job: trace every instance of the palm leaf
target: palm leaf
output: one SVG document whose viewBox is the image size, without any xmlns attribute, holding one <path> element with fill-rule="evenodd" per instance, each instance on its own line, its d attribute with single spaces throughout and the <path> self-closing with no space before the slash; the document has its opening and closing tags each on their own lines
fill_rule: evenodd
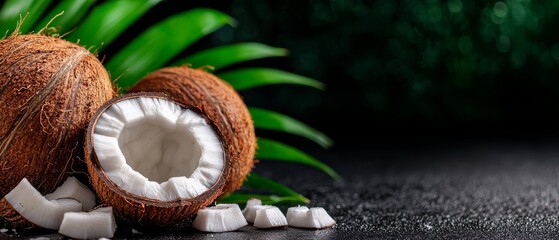
<svg viewBox="0 0 559 240">
<path fill-rule="evenodd" d="M 35 31 L 39 31 L 48 24 L 51 19 L 63 11 L 65 13 L 59 16 L 50 23 L 49 27 L 56 27 L 59 33 L 63 34 L 74 26 L 76 25 L 76 23 L 84 17 L 88 9 L 94 4 L 96 0 L 62 0 L 55 6 L 49 12 L 35 27 Z"/>
<path fill-rule="evenodd" d="M 14 31 L 17 23 L 19 22 L 21 16 L 26 16 L 25 21 L 20 25 L 19 31 L 23 33 L 27 33 L 32 27 L 46 9 L 52 0 L 6 0 L 0 11 L 0 23 L 2 34 L 8 31 Z"/>
<path fill-rule="evenodd" d="M 244 186 L 254 190 L 264 190 L 276 193 L 273 195 L 249 194 L 243 193 L 232 193 L 222 197 L 217 201 L 226 202 L 245 203 L 250 198 L 258 198 L 263 201 L 264 204 L 289 203 L 301 204 L 308 203 L 310 200 L 288 187 L 270 179 L 260 176 L 252 172 L 245 181 Z M 279 196 L 275 194 L 281 194 Z"/>
<path fill-rule="evenodd" d="M 273 47 L 258 43 L 240 43 L 217 47 L 199 52 L 179 60 L 170 65 L 177 66 L 187 64 L 189 64 L 196 68 L 207 65 L 211 65 L 215 70 L 220 69 L 233 64 L 262 58 L 287 56 L 288 52 L 286 49 Z"/>
<path fill-rule="evenodd" d="M 298 197 L 305 198 L 299 194 L 295 191 L 288 187 L 272 180 L 258 175 L 252 172 L 247 178 L 244 185 L 247 187 L 258 190 L 267 190 L 271 192 L 288 196 Z"/>
<path fill-rule="evenodd" d="M 76 31 L 70 34 L 67 39 L 74 42 L 79 40 L 80 43 L 85 46 L 96 46 L 100 52 L 105 46 L 107 46 L 123 32 L 127 28 L 155 5 L 162 0 L 137 0 L 133 1 L 107 1 L 93 8 L 92 12 L 81 22 Z"/>
<path fill-rule="evenodd" d="M 329 147 L 333 144 L 332 140 L 322 133 L 299 121 L 288 116 L 279 113 L 264 109 L 252 107 L 250 107 L 249 110 L 253 118 L 254 122 L 256 128 L 279 131 L 285 132 L 304 137 L 315 142 L 325 148 Z"/>
<path fill-rule="evenodd" d="M 264 159 L 283 161 L 291 162 L 308 165 L 316 168 L 321 170 L 337 180 L 341 180 L 340 175 L 335 172 L 332 168 L 320 161 L 295 148 L 274 140 L 262 138 L 258 138 L 258 150 L 256 156 L 257 160 L 258 159 L 266 160 Z"/>
<path fill-rule="evenodd" d="M 296 205 L 297 204 L 305 204 L 309 202 L 308 200 L 304 200 L 298 197 L 289 196 L 267 195 L 257 194 L 241 193 L 236 192 L 225 195 L 217 200 L 218 203 L 229 203 L 246 204 L 247 201 L 252 198 L 257 198 L 261 200 L 263 204 L 269 205 L 276 204 Z"/>
<path fill-rule="evenodd" d="M 106 66 L 113 76 L 121 76 L 117 83 L 119 87 L 126 88 L 132 86 L 142 77 L 147 73 L 163 66 L 171 59 L 180 52 L 194 42 L 228 23 L 233 24 L 233 19 L 224 13 L 211 9 L 195 9 L 175 15 L 164 20 L 151 27 L 140 35 L 108 61 Z"/>
<path fill-rule="evenodd" d="M 308 86 L 322 90 L 325 87 L 322 83 L 312 79 L 295 74 L 275 69 L 265 68 L 246 68 L 244 69 L 235 70 L 228 72 L 218 74 L 219 77 L 229 82 L 235 89 L 239 91 L 266 85 L 279 84 L 292 84 Z"/>
</svg>

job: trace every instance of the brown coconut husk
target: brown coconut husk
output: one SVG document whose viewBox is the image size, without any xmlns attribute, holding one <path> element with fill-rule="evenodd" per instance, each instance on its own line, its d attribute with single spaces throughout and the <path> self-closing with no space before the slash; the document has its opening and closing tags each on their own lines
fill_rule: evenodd
<svg viewBox="0 0 559 240">
<path fill-rule="evenodd" d="M 2 198 L 25 177 L 44 195 L 59 186 L 71 172 L 81 169 L 85 170 L 83 144 L 86 129 L 89 121 L 99 106 L 116 95 L 108 74 L 98 59 L 82 46 L 54 37 L 37 34 L 28 35 L 12 35 L 0 41 L 0 194 Z"/>
</svg>

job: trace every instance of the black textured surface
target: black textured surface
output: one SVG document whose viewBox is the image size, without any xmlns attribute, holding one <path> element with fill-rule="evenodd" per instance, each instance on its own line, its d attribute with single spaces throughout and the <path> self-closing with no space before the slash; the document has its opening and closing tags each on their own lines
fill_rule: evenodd
<svg viewBox="0 0 559 240">
<path fill-rule="evenodd" d="M 129 230 L 119 232 L 117 238 L 164 239 L 316 239 L 489 239 L 559 238 L 559 144 L 477 144 L 441 145 L 426 147 L 399 147 L 330 151 L 320 158 L 333 165 L 344 177 L 346 181 L 336 183 L 318 171 L 304 167 L 282 163 L 266 162 L 257 169 L 260 174 L 274 178 L 300 191 L 312 200 L 311 206 L 323 206 L 339 224 L 334 229 L 314 231 L 287 228 L 268 231 L 246 227 L 237 232 L 214 234 L 199 233 L 188 227 L 180 227 L 155 232 L 133 233 Z M 18 235 L 2 233 L 0 239 L 12 238 Z M 42 236 L 53 238 L 61 238 L 56 234 Z M 27 238 L 38 236 L 23 236 Z"/>
</svg>

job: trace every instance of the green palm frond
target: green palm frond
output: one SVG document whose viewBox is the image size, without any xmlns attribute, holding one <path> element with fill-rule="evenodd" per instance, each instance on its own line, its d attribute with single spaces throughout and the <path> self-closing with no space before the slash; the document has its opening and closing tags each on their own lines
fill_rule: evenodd
<svg viewBox="0 0 559 240">
<path fill-rule="evenodd" d="M 301 151 L 293 147 L 277 141 L 263 138 L 258 138 L 258 149 L 256 157 L 257 159 L 268 160 L 274 160 L 281 161 L 290 162 L 308 165 L 316 168 L 326 173 L 336 180 L 341 180 L 341 176 L 337 173 L 330 167 L 324 163 Z"/>
<path fill-rule="evenodd" d="M 238 43 L 210 48 L 187 56 L 180 56 L 180 53 L 199 40 L 226 25 L 235 25 L 235 20 L 228 15 L 213 9 L 197 8 L 178 13 L 147 27 L 145 31 L 136 36 L 125 46 L 105 61 L 105 65 L 119 87 L 125 89 L 132 86 L 146 74 L 161 67 L 167 66 L 189 64 L 195 67 L 212 65 L 219 76 L 230 83 L 239 91 L 262 86 L 282 84 L 293 84 L 321 90 L 325 87 L 321 82 L 283 70 L 267 68 L 233 68 L 237 64 L 263 58 L 287 56 L 288 50 L 252 42 Z M 162 0 L 148 0 L 126 1 L 108 0 L 104 1 L 88 0 L 75 1 L 71 0 L 52 1 L 48 0 L 6 0 L 0 10 L 0 31 L 7 33 L 14 30 L 21 17 L 27 16 L 19 29 L 21 33 L 38 32 L 50 22 L 50 27 L 58 30 L 58 34 L 67 34 L 66 40 L 77 42 L 103 55 L 105 50 L 125 31 Z M 324 147 L 332 146 L 332 140 L 322 133 L 291 117 L 265 109 L 251 107 L 250 111 L 254 119 L 256 128 L 285 132 L 306 138 Z M 245 182 L 244 189 L 263 190 L 271 194 L 233 193 L 223 197 L 220 201 L 244 203 L 249 197 L 259 197 L 267 204 L 278 203 L 307 203 L 308 199 L 288 187 L 270 179 L 252 173 Z M 302 164 L 319 169 L 335 179 L 340 179 L 339 175 L 326 164 L 295 148 L 275 140 L 259 138 L 260 149 L 257 154 L 258 158 Z M 232 67 L 226 72 L 219 71 L 225 67 Z M 65 13 L 53 20 L 61 11 Z"/>
<path fill-rule="evenodd" d="M 239 43 L 223 46 L 216 47 L 196 53 L 181 59 L 170 65 L 177 66 L 187 64 L 189 64 L 196 68 L 206 65 L 209 63 L 217 70 L 230 65 L 242 62 L 264 58 L 273 57 L 283 57 L 288 55 L 288 50 L 281 48 L 277 48 L 258 43 L 252 43 L 249 42 L 245 43 Z"/>
<path fill-rule="evenodd" d="M 78 41 L 85 46 L 95 46 L 100 51 L 109 45 L 123 32 L 151 8 L 162 0 L 138 0 L 136 1 L 107 1 L 95 6 L 82 22 L 80 22 L 75 31 L 70 34 L 67 38 L 67 40 L 76 42 Z"/>
<path fill-rule="evenodd" d="M 239 91 L 261 86 L 280 84 L 291 84 L 302 85 L 315 88 L 320 90 L 324 90 L 324 86 L 321 82 L 295 74 L 275 69 L 263 68 L 244 68 L 218 74 L 218 76 L 227 81 L 237 90 Z"/>
<path fill-rule="evenodd" d="M 52 0 L 6 0 L 4 4 L 0 10 L 0 24 L 2 33 L 9 31 L 14 31 L 15 28 L 21 17 L 25 16 L 25 20 L 19 28 L 20 32 L 28 32 L 32 27 L 44 11 L 45 11 Z"/>
<path fill-rule="evenodd" d="M 227 24 L 234 24 L 233 19 L 227 15 L 218 11 L 210 9 L 194 9 L 170 17 L 162 21 L 151 27 L 137 37 L 123 49 L 110 59 L 106 65 L 107 69 L 115 76 L 123 76 L 118 80 L 119 87 L 126 88 L 133 85 L 146 74 L 161 67 L 184 49 L 196 41 L 223 26 Z"/>
</svg>

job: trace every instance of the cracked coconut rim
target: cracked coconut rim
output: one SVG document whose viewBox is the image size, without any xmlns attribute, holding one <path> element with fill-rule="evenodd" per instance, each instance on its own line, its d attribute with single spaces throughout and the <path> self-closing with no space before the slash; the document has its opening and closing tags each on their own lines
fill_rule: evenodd
<svg viewBox="0 0 559 240">
<path fill-rule="evenodd" d="M 97 156 L 98 162 L 108 179 L 125 191 L 138 196 L 161 201 L 171 201 L 183 198 L 194 198 L 211 189 L 218 181 L 225 165 L 224 149 L 218 135 L 204 117 L 197 112 L 160 96 L 140 96 L 131 98 L 124 98 L 120 101 L 114 103 L 100 115 L 93 130 L 93 147 Z"/>
</svg>

